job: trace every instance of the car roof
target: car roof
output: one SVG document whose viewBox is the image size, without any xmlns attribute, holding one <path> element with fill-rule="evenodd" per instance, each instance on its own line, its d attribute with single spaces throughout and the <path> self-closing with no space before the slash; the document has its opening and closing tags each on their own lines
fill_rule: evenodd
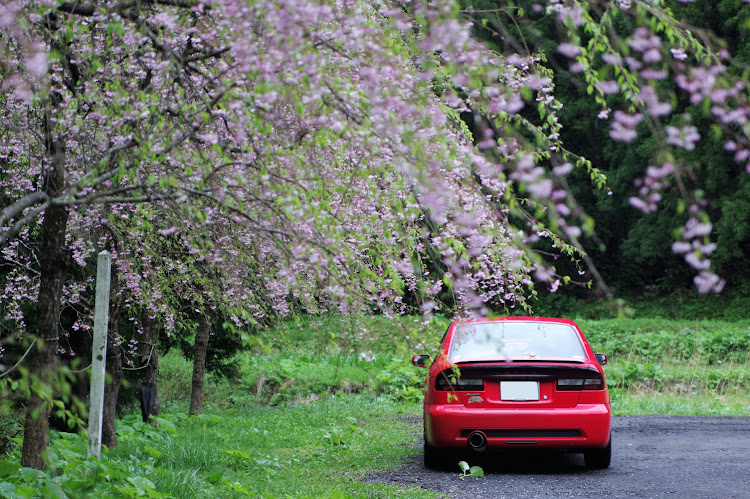
<svg viewBox="0 0 750 499">
<path fill-rule="evenodd" d="M 484 323 L 503 321 L 508 322 L 535 322 L 558 323 L 567 324 L 578 327 L 573 320 L 564 318 L 541 317 L 523 316 L 502 316 L 500 317 L 488 317 L 480 318 L 458 319 L 453 322 L 459 324 Z"/>
</svg>

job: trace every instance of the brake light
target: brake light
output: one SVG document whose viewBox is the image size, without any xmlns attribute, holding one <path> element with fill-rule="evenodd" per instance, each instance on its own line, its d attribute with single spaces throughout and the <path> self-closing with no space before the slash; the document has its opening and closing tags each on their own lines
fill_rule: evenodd
<svg viewBox="0 0 750 499">
<path fill-rule="evenodd" d="M 455 379 L 447 378 L 442 375 L 438 377 L 436 384 L 436 390 L 456 390 L 461 391 L 480 390 L 484 390 L 484 380 L 480 379 L 461 378 Z"/>
<path fill-rule="evenodd" d="M 603 389 L 604 386 L 602 378 L 590 378 L 584 380 L 584 390 L 598 390 Z"/>
<path fill-rule="evenodd" d="M 587 390 L 600 390 L 604 388 L 603 378 L 587 378 L 585 379 L 582 378 L 578 379 L 557 379 L 557 390 L 562 391 Z"/>
</svg>

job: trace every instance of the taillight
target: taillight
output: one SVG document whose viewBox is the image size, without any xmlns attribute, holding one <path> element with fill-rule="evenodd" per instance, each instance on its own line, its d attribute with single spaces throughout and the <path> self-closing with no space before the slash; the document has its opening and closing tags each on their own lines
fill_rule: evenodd
<svg viewBox="0 0 750 499">
<path fill-rule="evenodd" d="M 557 379 L 557 390 L 560 391 L 589 390 L 600 390 L 604 388 L 603 378 L 597 377 L 599 378 L 561 379 Z"/>
<path fill-rule="evenodd" d="M 455 379 L 447 378 L 442 375 L 438 377 L 436 384 L 436 390 L 454 390 L 461 391 L 484 390 L 484 380 L 480 379 L 461 378 Z"/>
</svg>

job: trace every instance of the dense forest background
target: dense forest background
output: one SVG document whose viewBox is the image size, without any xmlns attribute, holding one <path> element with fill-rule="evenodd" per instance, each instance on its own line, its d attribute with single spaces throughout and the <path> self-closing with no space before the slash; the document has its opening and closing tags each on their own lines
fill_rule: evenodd
<svg viewBox="0 0 750 499">
<path fill-rule="evenodd" d="M 556 96 L 564 105 L 559 118 L 566 124 L 561 133 L 566 149 L 582 154 L 607 176 L 607 186 L 603 189 L 592 189 L 588 173 L 580 168 L 570 174 L 570 185 L 579 203 L 595 222 L 595 238 L 588 238 L 584 245 L 615 297 L 642 302 L 651 299 L 698 298 L 692 280 L 694 275 L 681 257 L 672 253 L 673 229 L 688 219 L 676 188 L 666 189 L 656 211 L 645 214 L 630 205 L 629 198 L 637 195 L 636 180 L 654 156 L 655 143 L 642 133 L 631 143 L 612 141 L 608 135 L 610 119 L 601 119 L 597 116 L 601 110 L 588 95 L 583 77 L 568 70 L 568 60 L 555 50 L 563 38 L 562 27 L 549 16 L 545 16 L 537 2 L 525 0 L 499 11 L 493 0 L 462 0 L 462 5 L 476 21 L 476 36 L 500 52 L 515 51 L 544 54 L 555 75 Z M 695 177 L 687 180 L 703 191 L 714 226 L 712 238 L 718 246 L 711 260 L 716 270 L 727 282 L 724 298 L 706 297 L 702 301 L 714 305 L 750 295 L 748 259 L 750 255 L 750 177 L 725 149 L 723 140 L 706 125 L 703 106 L 681 101 L 672 103 L 677 112 L 675 116 L 687 113 L 705 140 L 693 151 L 683 151 L 684 159 L 693 165 Z M 725 40 L 733 61 L 728 71 L 746 78 L 750 67 L 750 46 L 747 41 L 750 30 L 750 6 L 738 0 L 711 1 L 701 0 L 689 4 L 670 3 L 676 18 L 692 26 L 715 33 Z M 540 289 L 541 309 L 560 313 L 572 300 L 596 300 L 602 296 L 602 291 L 569 284 L 551 295 Z M 613 110 L 624 104 L 622 93 L 608 98 Z M 664 81 L 662 85 L 674 86 L 674 82 Z M 623 33 L 634 28 L 623 25 Z"/>
</svg>

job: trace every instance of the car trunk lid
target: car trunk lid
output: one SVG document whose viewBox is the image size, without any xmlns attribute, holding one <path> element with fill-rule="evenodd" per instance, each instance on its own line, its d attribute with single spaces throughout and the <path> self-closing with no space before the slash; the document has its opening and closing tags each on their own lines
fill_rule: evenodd
<svg viewBox="0 0 750 499">
<path fill-rule="evenodd" d="M 601 379 L 600 373 L 594 366 L 584 363 L 572 363 L 568 361 L 554 362 L 514 362 L 463 364 L 456 365 L 460 374 L 456 377 L 452 370 L 444 371 L 443 379 L 454 376 L 449 385 L 447 381 L 441 382 L 448 389 L 453 388 L 457 397 L 466 407 L 477 408 L 562 408 L 575 407 L 579 400 L 585 380 Z M 562 385 L 558 387 L 558 380 L 564 380 Z"/>
</svg>

